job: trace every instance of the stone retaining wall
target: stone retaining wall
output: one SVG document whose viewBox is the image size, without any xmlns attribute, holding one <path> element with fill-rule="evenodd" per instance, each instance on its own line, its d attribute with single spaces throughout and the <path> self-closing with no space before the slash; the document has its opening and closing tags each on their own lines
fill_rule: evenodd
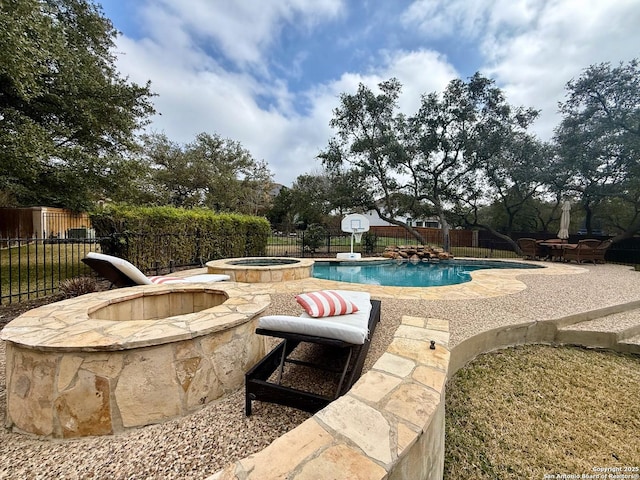
<svg viewBox="0 0 640 480">
<path fill-rule="evenodd" d="M 622 345 L 600 345 L 610 337 L 603 335 L 603 341 L 585 345 L 580 335 L 570 338 L 558 329 L 565 326 L 640 307 L 638 301 L 547 321 L 531 322 L 494 329 L 465 340 L 448 352 L 448 321 L 404 316 L 387 351 L 347 394 L 334 402 L 298 427 L 275 441 L 264 450 L 239 461 L 212 476 L 207 480 L 256 480 L 285 479 L 308 480 L 320 478 L 342 479 L 427 480 L 442 479 L 444 467 L 445 405 L 445 382 L 457 371 L 480 354 L 505 347 L 526 344 L 572 344 L 640 353 L 640 349 Z M 429 350 L 430 339 L 436 340 L 436 350 Z"/>
<path fill-rule="evenodd" d="M 387 351 L 347 394 L 335 401 L 298 427 L 279 438 L 262 451 L 240 460 L 212 476 L 208 480 L 221 480 L 313 479 L 317 478 L 361 480 L 442 479 L 444 464 L 444 395 L 450 354 L 448 348 L 449 335 L 447 322 L 439 319 L 404 316 Z M 434 349 L 430 348 L 430 340 L 435 341 Z"/>
<path fill-rule="evenodd" d="M 640 353 L 640 348 L 635 349 L 630 346 L 611 341 L 611 333 L 603 332 L 598 336 L 588 336 L 580 332 L 559 330 L 563 327 L 582 322 L 633 309 L 640 308 L 640 302 L 636 301 L 625 304 L 622 304 L 572 315 L 560 319 L 530 322 L 498 328 L 481 333 L 463 341 L 453 348 L 450 366 L 448 373 L 450 378 L 459 370 L 480 354 L 517 345 L 536 344 L 565 345 L 578 345 L 590 348 L 601 348 L 628 353 Z"/>
<path fill-rule="evenodd" d="M 0 336 L 6 341 L 7 405 L 5 426 L 12 429 L 50 438 L 68 438 L 96 435 L 107 435 L 150 424 L 162 422 L 194 412 L 204 405 L 240 387 L 244 382 L 244 372 L 265 355 L 265 339 L 254 334 L 259 315 L 270 303 L 270 296 L 254 286 L 221 282 L 214 287 L 192 284 L 135 287 L 91 294 L 33 309 L 7 324 Z"/>
</svg>

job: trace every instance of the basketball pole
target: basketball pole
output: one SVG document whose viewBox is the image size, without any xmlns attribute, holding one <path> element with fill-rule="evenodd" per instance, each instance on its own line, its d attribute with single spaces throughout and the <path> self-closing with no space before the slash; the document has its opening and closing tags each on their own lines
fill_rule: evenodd
<svg viewBox="0 0 640 480">
<path fill-rule="evenodd" d="M 355 236 L 358 232 L 359 228 L 358 227 L 354 227 L 352 230 L 351 235 L 351 253 L 352 257 L 354 253 L 354 242 Z"/>
</svg>

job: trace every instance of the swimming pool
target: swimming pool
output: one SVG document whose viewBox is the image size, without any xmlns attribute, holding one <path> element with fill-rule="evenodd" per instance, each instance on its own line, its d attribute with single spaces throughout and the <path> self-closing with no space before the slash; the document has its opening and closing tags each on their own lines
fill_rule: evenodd
<svg viewBox="0 0 640 480">
<path fill-rule="evenodd" d="M 521 263 L 484 260 L 450 260 L 438 262 L 420 262 L 389 260 L 379 261 L 349 262 L 339 261 L 316 261 L 313 267 L 312 276 L 319 279 L 375 285 L 409 287 L 424 287 L 453 285 L 467 282 L 471 280 L 470 272 L 482 269 L 497 269 L 511 268 L 521 269 L 544 268 L 536 265 Z"/>
</svg>

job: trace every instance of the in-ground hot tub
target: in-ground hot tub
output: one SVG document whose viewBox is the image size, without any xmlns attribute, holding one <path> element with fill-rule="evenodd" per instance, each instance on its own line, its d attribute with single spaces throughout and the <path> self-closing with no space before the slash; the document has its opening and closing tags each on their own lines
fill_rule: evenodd
<svg viewBox="0 0 640 480">
<path fill-rule="evenodd" d="M 9 323 L 0 335 L 6 341 L 7 385 L 6 427 L 46 437 L 61 438 L 111 434 L 189 414 L 209 402 L 242 386 L 245 372 L 265 355 L 265 340 L 254 333 L 259 314 L 271 303 L 269 295 L 255 286 L 219 282 L 213 287 L 200 284 L 181 284 L 135 287 L 91 294 L 55 303 L 29 311 Z"/>
<path fill-rule="evenodd" d="M 247 257 L 245 258 L 234 258 L 211 261 L 207 263 L 208 273 L 223 274 L 229 275 L 232 281 L 250 283 L 269 283 L 304 279 L 312 276 L 312 270 L 314 261 L 309 259 L 297 259 L 285 257 Z"/>
</svg>

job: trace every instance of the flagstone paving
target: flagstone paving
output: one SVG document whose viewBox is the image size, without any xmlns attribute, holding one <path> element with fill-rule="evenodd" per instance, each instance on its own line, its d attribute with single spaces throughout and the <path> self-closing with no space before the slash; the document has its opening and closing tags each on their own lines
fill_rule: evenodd
<svg viewBox="0 0 640 480">
<path fill-rule="evenodd" d="M 376 298 L 383 299 L 383 322 L 393 312 L 402 312 L 402 321 L 391 329 L 395 340 L 358 385 L 334 408 L 369 418 L 377 415 L 364 405 L 378 405 L 387 417 L 397 419 L 386 432 L 385 443 L 361 437 L 358 429 L 349 428 L 348 418 L 344 419 L 347 429 L 335 437 L 327 434 L 343 423 L 336 411 L 325 413 L 322 418 L 310 420 L 281 438 L 281 455 L 273 455 L 274 449 L 239 462 L 243 473 L 252 472 L 247 478 L 273 478 L 292 468 L 299 468 L 297 478 L 314 478 L 320 469 L 330 478 L 382 478 L 387 470 L 381 467 L 388 457 L 388 450 L 380 450 L 380 445 L 388 445 L 394 458 L 425 435 L 419 436 L 417 410 L 406 409 L 406 401 L 431 399 L 431 393 L 442 389 L 447 375 L 443 369 L 446 352 L 439 350 L 415 357 L 412 376 L 406 377 L 411 365 L 407 361 L 414 350 L 427 352 L 428 343 L 421 349 L 410 348 L 410 344 L 428 337 L 440 338 L 443 348 L 453 348 L 461 342 L 489 330 L 540 321 L 562 321 L 560 326 L 569 329 L 583 321 L 601 325 L 595 318 L 605 317 L 604 323 L 613 321 L 611 331 L 620 331 L 616 318 L 633 322 L 634 310 L 640 309 L 640 274 L 626 265 L 584 265 L 535 262 L 547 268 L 532 270 L 491 270 L 474 272 L 470 283 L 448 287 L 410 288 L 385 287 L 324 281 L 311 278 L 279 283 L 253 284 L 245 288 L 253 295 L 271 295 L 274 306 L 292 294 L 324 288 L 367 290 Z M 37 457 L 39 462 L 61 459 L 77 446 L 73 443 L 31 443 L 21 437 L 11 437 L 12 466 L 25 473 L 32 458 Z M 158 435 L 164 424 L 142 430 L 139 444 L 127 444 L 126 450 L 137 452 L 134 459 L 121 452 L 119 456 L 128 460 L 119 464 L 134 476 L 152 475 L 158 463 L 141 454 L 149 444 L 156 450 L 155 439 L 172 435 L 176 425 L 171 424 L 171 431 Z M 218 437 L 225 427 L 218 418 L 194 426 L 197 415 L 184 418 L 184 433 L 171 446 L 170 452 L 196 450 L 200 442 Z M 84 439 L 82 445 L 83 453 L 70 456 L 70 465 L 80 461 L 105 468 L 114 463 L 113 448 L 100 448 L 98 439 Z M 293 454 L 292 445 L 300 447 L 300 454 L 306 461 Z M 451 335 L 447 343 L 443 337 L 446 324 Z M 179 457 L 182 462 L 196 461 L 186 454 Z M 433 419 L 443 422 L 442 412 L 437 410 Z M 66 385 L 68 376 L 63 369 L 60 382 Z M 640 343 L 640 335 L 623 341 Z M 163 471 L 168 475 L 172 465 L 170 461 Z M 22 455 L 27 451 L 38 452 L 38 455 Z M 234 478 L 225 476 L 226 468 L 217 478 Z M 380 327 L 375 335 L 386 333 Z M 431 332 L 420 332 L 420 325 Z"/>
</svg>

